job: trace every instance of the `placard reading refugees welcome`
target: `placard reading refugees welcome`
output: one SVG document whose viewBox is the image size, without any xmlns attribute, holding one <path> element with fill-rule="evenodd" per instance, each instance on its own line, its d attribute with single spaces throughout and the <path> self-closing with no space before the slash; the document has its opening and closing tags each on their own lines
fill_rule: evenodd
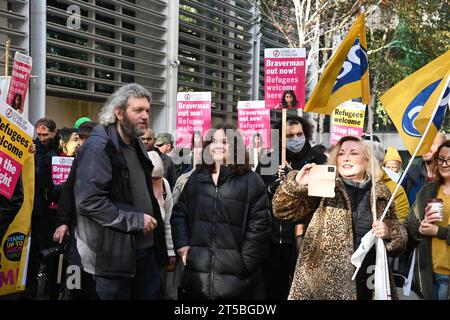
<svg viewBox="0 0 450 320">
<path fill-rule="evenodd" d="M 177 95 L 176 136 L 176 148 L 192 148 L 193 132 L 200 132 L 203 138 L 211 125 L 211 92 L 179 92 Z"/>
<path fill-rule="evenodd" d="M 254 147 L 253 142 L 255 135 L 259 134 L 261 146 L 263 148 L 271 148 L 270 129 L 270 109 L 265 109 L 265 101 L 238 101 L 238 129 L 243 133 L 245 145 L 250 148 Z"/>
<path fill-rule="evenodd" d="M 305 104 L 305 76 L 306 50 L 303 48 L 279 48 L 275 49 L 264 49 L 264 97 L 266 108 L 273 109 L 277 109 L 282 108 L 282 103 L 283 95 L 286 90 L 290 90 L 294 93 L 297 104 L 290 107 L 299 108 L 303 108 Z"/>
<path fill-rule="evenodd" d="M 365 111 L 365 105 L 359 102 L 347 101 L 336 108 L 333 113 L 332 116 L 330 128 L 330 144 L 333 145 L 337 143 L 342 137 L 350 135 L 351 136 L 362 136 L 364 123 Z"/>
<path fill-rule="evenodd" d="M 4 101 L 0 99 L 0 194 L 9 199 L 11 198 L 18 179 L 20 175 L 28 150 L 31 145 L 34 131 L 34 127 L 17 112 L 12 108 L 6 105 Z"/>
</svg>

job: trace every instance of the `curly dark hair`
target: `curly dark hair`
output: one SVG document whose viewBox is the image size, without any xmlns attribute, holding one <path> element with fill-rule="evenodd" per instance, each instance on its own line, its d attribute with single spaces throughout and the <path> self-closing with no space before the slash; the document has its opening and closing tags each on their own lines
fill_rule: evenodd
<svg viewBox="0 0 450 320">
<path fill-rule="evenodd" d="M 286 108 L 289 107 L 286 101 L 285 97 L 288 93 L 289 94 L 293 97 L 292 103 L 292 107 L 296 107 L 298 103 L 296 96 L 293 90 L 285 90 L 283 94 L 281 102 L 282 106 L 282 107 Z"/>
<path fill-rule="evenodd" d="M 213 141 L 213 137 L 215 132 L 222 130 L 226 133 L 228 142 L 232 138 L 233 151 L 232 155 L 233 157 L 232 162 L 226 164 L 231 168 L 232 174 L 238 175 L 242 175 L 251 170 L 251 167 L 249 163 L 249 156 L 242 137 L 238 130 L 236 130 L 236 127 L 231 124 L 227 123 L 218 124 L 208 131 L 203 142 L 202 164 L 198 164 L 195 169 L 199 170 L 202 168 L 207 168 L 211 173 L 215 173 L 215 167 L 214 163 L 208 163 L 210 159 L 206 159 L 205 156 L 209 155 L 210 146 Z M 238 156 L 244 155 L 244 163 L 242 163 L 242 159 Z"/>
<path fill-rule="evenodd" d="M 312 137 L 314 128 L 312 124 L 310 122 L 303 118 L 298 116 L 288 116 L 286 120 L 287 124 L 290 125 L 301 124 L 305 137 L 307 141 L 310 141 Z M 279 130 L 279 139 L 281 142 L 281 134 L 282 120 L 279 120 L 274 126 L 273 128 Z"/>
<path fill-rule="evenodd" d="M 43 126 L 47 127 L 49 131 L 53 131 L 56 130 L 56 125 L 55 121 L 49 118 L 45 118 L 45 117 L 40 119 L 35 123 L 35 127 L 38 128 L 39 126 Z"/>
</svg>

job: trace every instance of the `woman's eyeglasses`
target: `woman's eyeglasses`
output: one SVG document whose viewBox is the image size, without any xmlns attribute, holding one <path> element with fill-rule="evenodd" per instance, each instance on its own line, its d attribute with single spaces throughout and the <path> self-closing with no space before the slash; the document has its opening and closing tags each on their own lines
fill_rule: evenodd
<svg viewBox="0 0 450 320">
<path fill-rule="evenodd" d="M 450 166 L 450 158 L 448 159 L 438 158 L 437 161 L 439 165 L 443 165 L 445 163 L 446 166 Z"/>
</svg>

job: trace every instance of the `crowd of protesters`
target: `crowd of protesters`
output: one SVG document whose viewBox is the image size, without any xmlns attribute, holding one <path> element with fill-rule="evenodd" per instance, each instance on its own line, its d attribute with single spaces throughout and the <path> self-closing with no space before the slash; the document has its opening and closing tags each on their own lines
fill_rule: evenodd
<svg viewBox="0 0 450 320">
<path fill-rule="evenodd" d="M 389 271 L 392 299 L 397 299 L 403 284 L 397 281 L 398 275 L 406 277 L 412 264 L 414 271 L 413 291 L 422 299 L 449 300 L 450 278 L 450 142 L 443 133 L 438 133 L 430 150 L 412 166 L 399 186 L 403 160 L 394 148 L 384 146 L 377 137 L 345 137 L 329 149 L 311 145 L 313 125 L 301 117 L 288 117 L 286 123 L 286 163 L 281 163 L 282 122 L 275 123 L 274 129 L 279 139 L 271 150 L 265 149 L 261 134 L 255 135 L 247 148 L 239 131 L 229 123 L 217 124 L 204 135 L 194 131 L 190 149 L 181 164 L 175 160 L 178 153 L 171 133 L 156 133 L 148 127 L 151 104 L 151 94 L 139 84 L 128 84 L 118 89 L 107 101 L 100 112 L 98 124 L 85 117 L 78 119 L 73 128 L 58 129 L 54 120 L 43 118 L 36 122 L 36 138 L 30 150 L 35 156 L 35 191 L 31 225 L 31 245 L 25 293 L 20 297 L 28 299 L 110 300 L 123 299 L 155 300 L 222 299 L 349 299 L 370 300 L 375 296 L 369 280 L 376 260 L 375 246 L 369 250 L 353 280 L 355 269 L 350 260 L 368 231 L 383 240 L 389 257 Z M 315 165 L 334 165 L 336 169 L 335 194 L 333 198 L 308 196 L 309 173 Z M 23 203 L 23 188 L 20 178 L 11 200 L 0 196 L 0 240 Z M 63 246 L 63 279 L 68 266 L 78 266 L 81 285 L 74 288 L 56 280 L 60 263 L 57 254 L 43 260 L 42 251 L 58 245 Z M 54 156 L 75 157 L 66 183 L 57 186 L 52 180 L 51 164 Z M 437 198 L 444 204 L 441 216 L 427 201 Z M 376 196 L 375 215 L 377 219 L 387 210 L 384 221 L 375 220 L 372 212 L 373 192 Z M 43 288 L 40 282 L 44 264 L 46 280 Z M 393 202 L 387 207 L 392 193 L 397 189 Z"/>
</svg>

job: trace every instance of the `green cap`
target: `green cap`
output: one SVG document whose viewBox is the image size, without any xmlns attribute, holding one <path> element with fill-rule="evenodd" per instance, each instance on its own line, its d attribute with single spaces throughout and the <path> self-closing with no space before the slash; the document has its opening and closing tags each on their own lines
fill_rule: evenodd
<svg viewBox="0 0 450 320">
<path fill-rule="evenodd" d="M 155 145 L 158 146 L 165 144 L 173 144 L 173 142 L 172 135 L 169 133 L 160 133 L 159 135 L 158 133 L 156 140 Z"/>
<path fill-rule="evenodd" d="M 82 117 L 78 119 L 77 119 L 74 124 L 74 128 L 77 129 L 78 129 L 81 124 L 88 121 L 93 121 L 90 118 L 86 117 Z"/>
</svg>

